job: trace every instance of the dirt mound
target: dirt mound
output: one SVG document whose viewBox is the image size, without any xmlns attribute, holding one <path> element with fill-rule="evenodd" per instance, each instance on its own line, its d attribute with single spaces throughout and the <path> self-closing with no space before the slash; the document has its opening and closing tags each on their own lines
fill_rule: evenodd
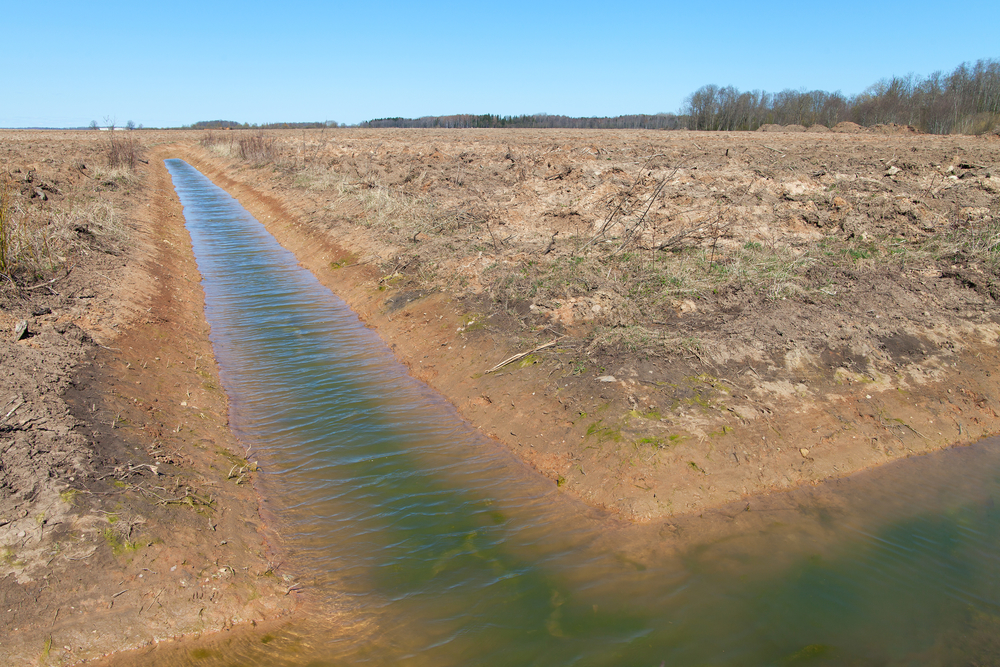
<svg viewBox="0 0 1000 667">
<path fill-rule="evenodd" d="M 846 133 L 853 134 L 862 133 L 865 129 L 860 125 L 850 121 L 842 121 L 834 126 L 830 131 L 841 133 Z"/>
<path fill-rule="evenodd" d="M 797 124 L 792 124 L 783 126 L 783 131 L 788 132 L 797 132 L 795 133 L 804 132 L 808 131 L 805 126 Z"/>
<path fill-rule="evenodd" d="M 807 130 L 809 132 L 818 132 L 820 133 L 825 132 L 829 132 L 830 128 L 822 124 L 817 123 L 810 126 Z"/>
</svg>

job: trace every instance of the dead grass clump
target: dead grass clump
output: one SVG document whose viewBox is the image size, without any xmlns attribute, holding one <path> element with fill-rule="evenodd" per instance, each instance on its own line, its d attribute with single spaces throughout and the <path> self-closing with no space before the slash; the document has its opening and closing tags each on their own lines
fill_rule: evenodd
<svg viewBox="0 0 1000 667">
<path fill-rule="evenodd" d="M 141 158 L 143 147 L 132 131 L 125 131 L 117 130 L 112 126 L 108 133 L 108 139 L 106 149 L 108 167 L 113 170 L 124 170 L 134 173 Z"/>
<path fill-rule="evenodd" d="M 330 169 L 314 166 L 309 166 L 296 173 L 293 182 L 293 186 L 312 191 L 333 192 L 340 198 L 352 190 L 349 181 L 344 175 L 334 169 Z"/>
<path fill-rule="evenodd" d="M 335 210 L 342 219 L 350 220 L 360 227 L 389 235 L 383 239 L 402 245 L 421 244 L 421 255 L 434 255 L 438 242 L 450 244 L 447 254 L 454 255 L 456 241 L 461 245 L 464 239 L 454 233 L 463 229 L 467 234 L 477 223 L 461 212 L 442 210 L 431 202 L 386 185 L 370 171 L 354 179 L 334 169 L 310 166 L 295 172 L 293 186 L 309 190 L 329 193 L 333 200 L 326 205 L 328 209 Z"/>
<path fill-rule="evenodd" d="M 240 159 L 257 165 L 276 162 L 278 157 L 278 150 L 276 139 L 262 130 L 255 131 L 238 131 L 234 142 L 237 154 Z"/>
<path fill-rule="evenodd" d="M 69 212 L 57 211 L 52 212 L 50 227 L 50 240 L 58 244 L 60 248 L 69 251 L 91 239 L 97 240 L 102 250 L 116 252 L 116 247 L 128 241 L 131 235 L 131 231 L 120 211 L 111 203 L 101 200 L 96 200 L 85 206 L 72 208 Z"/>
<path fill-rule="evenodd" d="M 10 267 L 8 257 L 10 242 L 12 235 L 12 223 L 10 187 L 9 179 L 6 174 L 0 175 L 0 273 L 9 276 Z"/>
<path fill-rule="evenodd" d="M 749 242 L 727 248 L 690 247 L 676 252 L 640 251 L 619 253 L 608 250 L 591 250 L 589 254 L 497 262 L 484 271 L 486 290 L 496 303 L 507 310 L 516 310 L 518 303 L 528 302 L 558 309 L 567 299 L 587 299 L 594 319 L 609 325 L 628 327 L 665 318 L 665 312 L 682 300 L 708 298 L 727 292 L 746 292 L 748 298 L 771 302 L 805 293 L 809 281 L 807 270 L 816 260 L 811 251 L 797 252 L 790 247 Z"/>
<path fill-rule="evenodd" d="M 208 130 L 200 141 L 201 145 L 220 156 L 228 158 L 234 157 L 237 153 L 231 134 L 227 133 L 216 133 Z"/>
<path fill-rule="evenodd" d="M 95 200 L 85 205 L 73 207 L 69 210 L 31 206 L 26 198 L 18 196 L 8 177 L 0 175 L 0 275 L 6 276 L 8 285 L 22 284 L 40 279 L 68 262 L 75 253 L 91 249 L 114 254 L 122 252 L 130 236 L 130 230 L 120 210 L 108 200 Z"/>
<path fill-rule="evenodd" d="M 94 173 L 94 177 L 98 182 L 102 188 L 116 190 L 122 188 L 127 189 L 137 187 L 140 183 L 140 176 L 138 171 L 125 167 L 96 167 Z"/>
<path fill-rule="evenodd" d="M 275 137 L 266 133 L 262 130 L 240 130 L 223 133 L 207 132 L 200 141 L 201 145 L 222 157 L 235 158 L 258 166 L 270 163 L 277 163 L 280 151 Z"/>
<path fill-rule="evenodd" d="M 585 350 L 588 355 L 603 354 L 619 355 L 640 353 L 644 355 L 656 357 L 685 356 L 698 356 L 704 352 L 702 343 L 699 339 L 689 336 L 683 336 L 667 331 L 650 328 L 642 325 L 630 325 L 626 326 L 601 328 L 594 334 Z"/>
<path fill-rule="evenodd" d="M 921 250 L 940 262 L 981 266 L 994 275 L 1000 276 L 1000 219 L 992 217 L 978 222 L 956 223 L 946 231 L 931 238 L 922 244 Z"/>
<path fill-rule="evenodd" d="M 31 274 L 33 278 L 52 268 L 51 253 L 50 234 L 45 225 L 19 205 L 13 196 L 13 188 L 5 174 L 0 180 L 0 274 L 5 275 L 10 283 L 21 274 Z"/>
</svg>

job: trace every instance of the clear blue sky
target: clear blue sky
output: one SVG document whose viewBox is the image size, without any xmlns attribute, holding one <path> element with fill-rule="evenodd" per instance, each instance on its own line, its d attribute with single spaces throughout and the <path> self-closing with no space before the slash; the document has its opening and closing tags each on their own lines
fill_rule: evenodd
<svg viewBox="0 0 1000 667">
<path fill-rule="evenodd" d="M 57 0 L 45 3 L 7 1 L 2 13 L 5 83 L 0 100 L 0 127 L 72 127 L 112 118 L 122 125 L 129 119 L 148 127 L 185 125 L 202 120 L 224 119 L 250 123 L 325 120 L 351 124 L 377 117 L 479 113 L 514 114 L 544 112 L 578 117 L 678 111 L 686 96 L 704 84 L 733 85 L 743 90 L 819 89 L 853 95 L 885 76 L 950 71 L 964 61 L 1000 57 L 1000 4 L 997 0 L 954 3 L 908 2 L 697 2 L 486 2 L 309 2 L 302 0 L 271 2 L 210 0 L 108 5 Z"/>
</svg>

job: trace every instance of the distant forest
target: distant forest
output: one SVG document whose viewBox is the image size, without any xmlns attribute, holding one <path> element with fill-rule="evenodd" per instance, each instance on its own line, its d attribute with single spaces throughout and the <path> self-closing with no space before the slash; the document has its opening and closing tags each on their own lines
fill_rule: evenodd
<svg viewBox="0 0 1000 667">
<path fill-rule="evenodd" d="M 595 129 L 680 129 L 684 126 L 684 118 L 676 114 L 662 113 L 651 115 L 628 115 L 613 117 L 573 117 L 543 114 L 511 116 L 460 114 L 456 115 L 423 117 L 418 119 L 394 118 L 376 119 L 360 123 L 358 127 L 371 128 L 572 128 Z"/>
<path fill-rule="evenodd" d="M 289 122 L 258 124 L 239 123 L 239 122 L 223 120 L 213 120 L 211 121 L 201 121 L 188 126 L 192 129 L 204 129 L 208 130 L 217 129 L 294 129 L 311 129 L 335 127 L 341 126 L 336 121 L 310 122 Z"/>
<path fill-rule="evenodd" d="M 950 73 L 936 72 L 923 78 L 912 75 L 883 79 L 855 96 L 847 97 L 839 92 L 785 90 L 777 93 L 758 90 L 742 91 L 732 86 L 705 85 L 689 95 L 677 113 L 638 114 L 609 117 L 574 117 L 546 114 L 506 116 L 489 114 L 463 114 L 423 117 L 414 119 L 397 117 L 368 120 L 357 125 L 363 128 L 539 128 L 752 131 L 767 125 L 821 125 L 831 128 L 842 122 L 852 122 L 865 127 L 888 124 L 911 126 L 922 132 L 936 134 L 980 134 L 1000 131 L 1000 60 L 987 59 L 960 65 Z M 334 121 L 251 124 L 222 120 L 195 122 L 192 129 L 302 129 L 347 127 Z"/>
<path fill-rule="evenodd" d="M 769 124 L 810 126 L 820 124 L 830 128 L 846 120 L 864 126 L 891 124 L 911 126 L 923 132 L 937 134 L 978 134 L 1000 130 L 1000 60 L 987 59 L 972 64 L 964 63 L 948 74 L 936 72 L 922 79 L 913 75 L 883 79 L 856 96 L 846 97 L 838 92 L 785 90 L 774 94 L 758 90 L 743 92 L 731 86 L 706 85 L 689 95 L 679 113 L 588 118 L 541 114 L 513 116 L 463 114 L 416 118 L 382 118 L 359 123 L 364 128 L 569 128 L 592 129 L 676 129 L 738 131 L 752 131 Z"/>
</svg>

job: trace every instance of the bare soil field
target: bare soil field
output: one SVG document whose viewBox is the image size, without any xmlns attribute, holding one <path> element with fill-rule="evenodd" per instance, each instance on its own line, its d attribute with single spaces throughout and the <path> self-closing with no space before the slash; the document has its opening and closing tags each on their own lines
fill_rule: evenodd
<svg viewBox="0 0 1000 667">
<path fill-rule="evenodd" d="M 252 487 L 252 454 L 233 438 L 207 335 L 199 279 L 163 158 L 183 157 L 236 197 L 388 343 L 398 358 L 455 404 L 463 416 L 563 489 L 625 521 L 663 520 L 738 501 L 753 510 L 754 496 L 845 475 L 895 459 L 963 443 L 997 432 L 1000 387 L 992 374 L 999 354 L 1000 139 L 917 135 L 898 127 L 869 132 L 692 133 L 688 132 L 348 130 L 257 132 L 135 132 L 145 156 L 134 172 L 105 168 L 106 138 L 99 132 L 3 132 L 0 136 L 0 174 L 10 174 L 10 208 L 22 234 L 22 268 L 0 286 L 0 605 L 3 660 L 66 664 L 176 636 L 280 619 L 297 605 L 295 582 L 281 568 L 280 541 L 268 540 Z"/>
</svg>

